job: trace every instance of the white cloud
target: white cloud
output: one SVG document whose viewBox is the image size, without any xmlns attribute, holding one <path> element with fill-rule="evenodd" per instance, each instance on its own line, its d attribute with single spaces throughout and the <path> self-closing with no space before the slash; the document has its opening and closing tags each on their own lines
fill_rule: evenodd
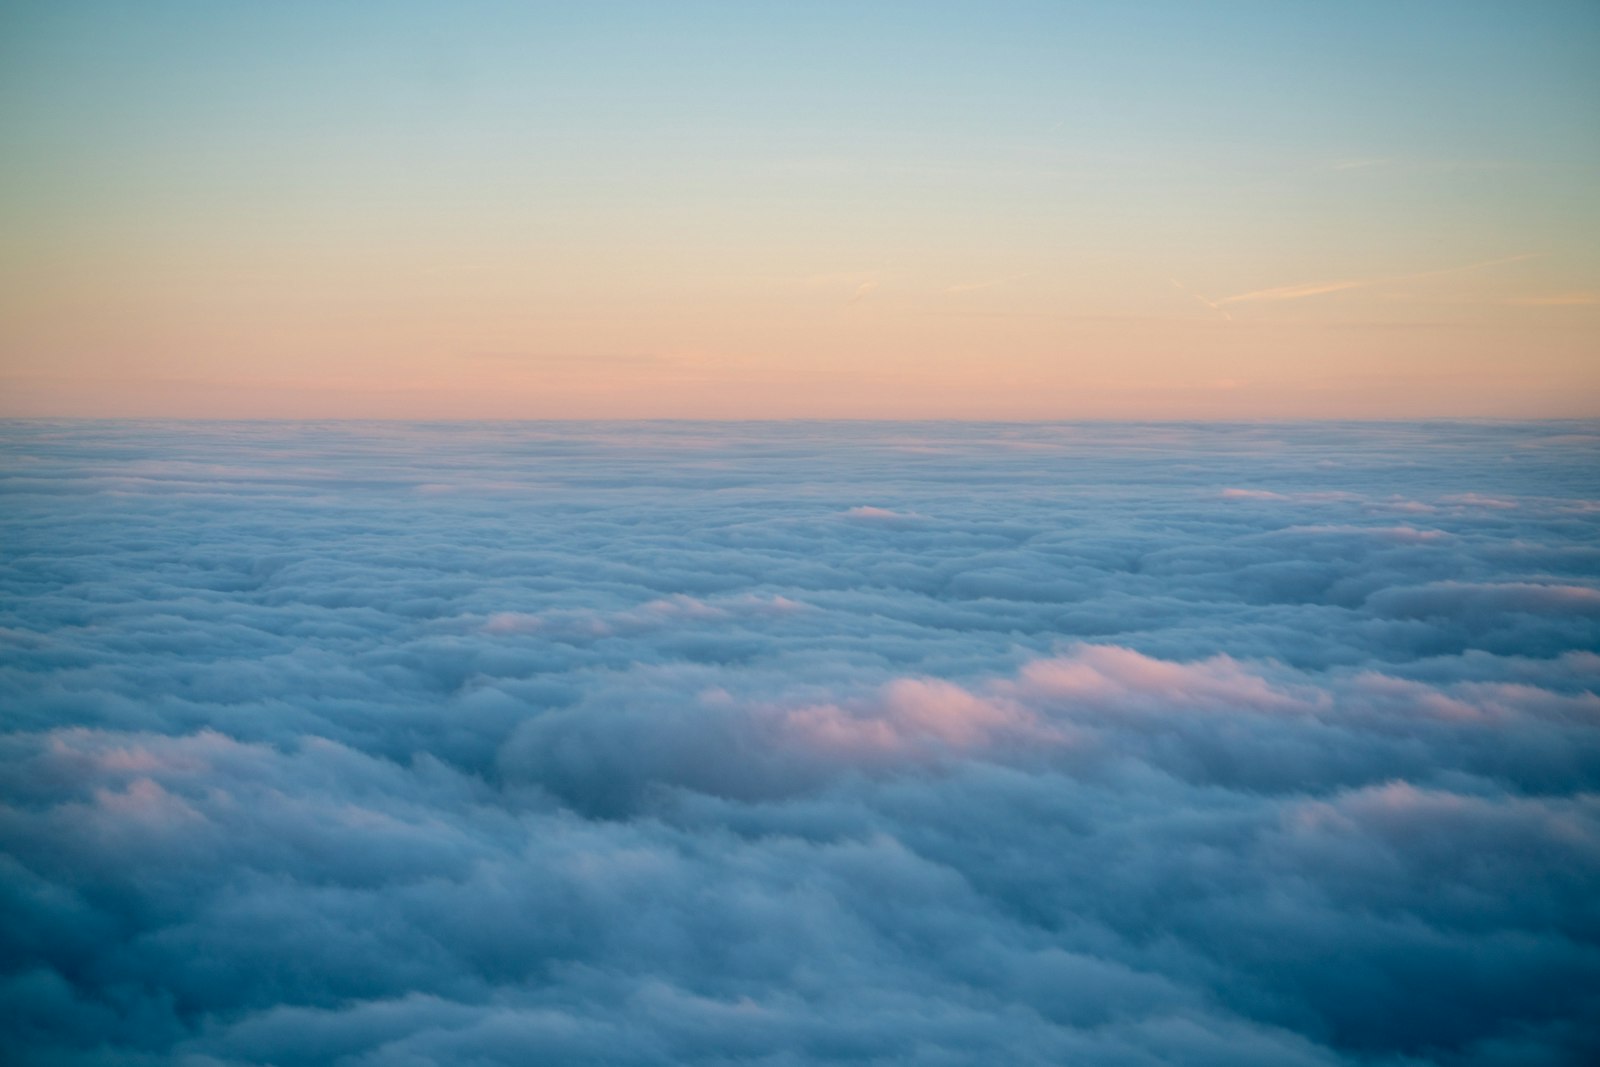
<svg viewBox="0 0 1600 1067">
<path fill-rule="evenodd" d="M 0 1029 L 9 1063 L 789 1063 L 1578 1064 L 1592 1053 L 1600 969 L 1591 905 L 1600 882 L 1600 565 L 1594 428 L 1491 424 L 1236 426 L 1035 425 L 264 426 L 1 423 L 0 683 L 8 719 L 0 754 Z"/>
</svg>

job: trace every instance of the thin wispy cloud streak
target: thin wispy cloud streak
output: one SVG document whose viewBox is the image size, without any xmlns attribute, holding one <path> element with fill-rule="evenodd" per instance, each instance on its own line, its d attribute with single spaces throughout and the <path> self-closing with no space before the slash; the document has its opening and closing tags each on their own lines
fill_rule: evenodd
<svg viewBox="0 0 1600 1067">
<path fill-rule="evenodd" d="M 1378 285 L 1395 279 L 1375 279 L 1335 281 L 1283 286 L 1226 296 L 1216 301 L 1217 306 L 1248 302 L 1266 301 L 1271 302 L 1292 300 Z"/>
<path fill-rule="evenodd" d="M 879 282 L 875 279 L 868 279 L 858 284 L 850 298 L 850 304 L 857 304 L 879 288 Z"/>
<path fill-rule="evenodd" d="M 1225 306 L 1239 303 L 1292 301 L 1356 289 L 1366 289 L 1453 275 L 1536 259 L 1538 253 L 1525 253 L 1445 268 L 1405 274 L 1282 286 L 1236 294 L 1212 301 L 1196 296 L 1202 302 L 1219 311 Z"/>
<path fill-rule="evenodd" d="M 0 1060 L 53 1065 L 988 1064 L 1576 1067 L 1600 1055 L 1600 425 L 1591 422 L 1374 424 L 526 423 L 0 423 Z"/>
<path fill-rule="evenodd" d="M 1195 292 L 1176 279 L 1171 279 L 1172 283 L 1178 290 L 1219 314 L 1225 319 L 1231 321 L 1233 316 L 1224 309 L 1219 302 L 1210 300 Z"/>
<path fill-rule="evenodd" d="M 1580 307 L 1600 304 L 1600 292 L 1568 292 L 1504 298 L 1503 302 L 1515 306 L 1550 307 Z"/>
</svg>

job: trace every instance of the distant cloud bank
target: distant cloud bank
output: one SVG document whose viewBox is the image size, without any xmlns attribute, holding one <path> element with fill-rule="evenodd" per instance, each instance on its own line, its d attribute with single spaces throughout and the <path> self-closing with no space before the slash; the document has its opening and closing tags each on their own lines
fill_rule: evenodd
<svg viewBox="0 0 1600 1067">
<path fill-rule="evenodd" d="M 1600 1062 L 1600 426 L 1591 423 L 1253 426 L 1073 424 L 357 424 L 0 422 L 0 1059 L 23 1065 L 805 1064 L 1574 1065 Z"/>
</svg>

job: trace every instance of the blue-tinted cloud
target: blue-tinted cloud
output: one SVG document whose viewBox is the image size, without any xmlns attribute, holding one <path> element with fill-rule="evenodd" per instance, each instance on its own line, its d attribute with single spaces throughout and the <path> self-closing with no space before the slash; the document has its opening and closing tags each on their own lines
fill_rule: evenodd
<svg viewBox="0 0 1600 1067">
<path fill-rule="evenodd" d="M 19 1063 L 617 1063 L 1576 1064 L 1600 1055 L 1600 611 L 1600 440 L 1589 426 L 370 425 L 10 423 L 4 433 L 0 803 L 0 1040 Z"/>
</svg>

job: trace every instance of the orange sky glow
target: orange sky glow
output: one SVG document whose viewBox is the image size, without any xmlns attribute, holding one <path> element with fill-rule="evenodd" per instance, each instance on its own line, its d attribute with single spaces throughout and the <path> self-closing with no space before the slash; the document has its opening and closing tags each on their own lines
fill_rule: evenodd
<svg viewBox="0 0 1600 1067">
<path fill-rule="evenodd" d="M 1173 4 L 1137 17 L 1064 5 L 1019 6 L 1010 18 L 887 6 L 866 16 L 876 38 L 827 5 L 779 14 L 619 5 L 615 19 L 498 6 L 444 25 L 437 10 L 402 4 L 377 38 L 370 14 L 333 16 L 313 29 L 290 12 L 106 13 L 35 11 L 7 16 L 0 93 L 0 415 L 435 418 L 687 417 L 1203 418 L 1600 415 L 1600 127 L 1593 123 L 1600 16 L 1566 13 L 1488 16 L 1362 32 L 1363 11 L 1274 13 L 1250 32 Z"/>
</svg>

